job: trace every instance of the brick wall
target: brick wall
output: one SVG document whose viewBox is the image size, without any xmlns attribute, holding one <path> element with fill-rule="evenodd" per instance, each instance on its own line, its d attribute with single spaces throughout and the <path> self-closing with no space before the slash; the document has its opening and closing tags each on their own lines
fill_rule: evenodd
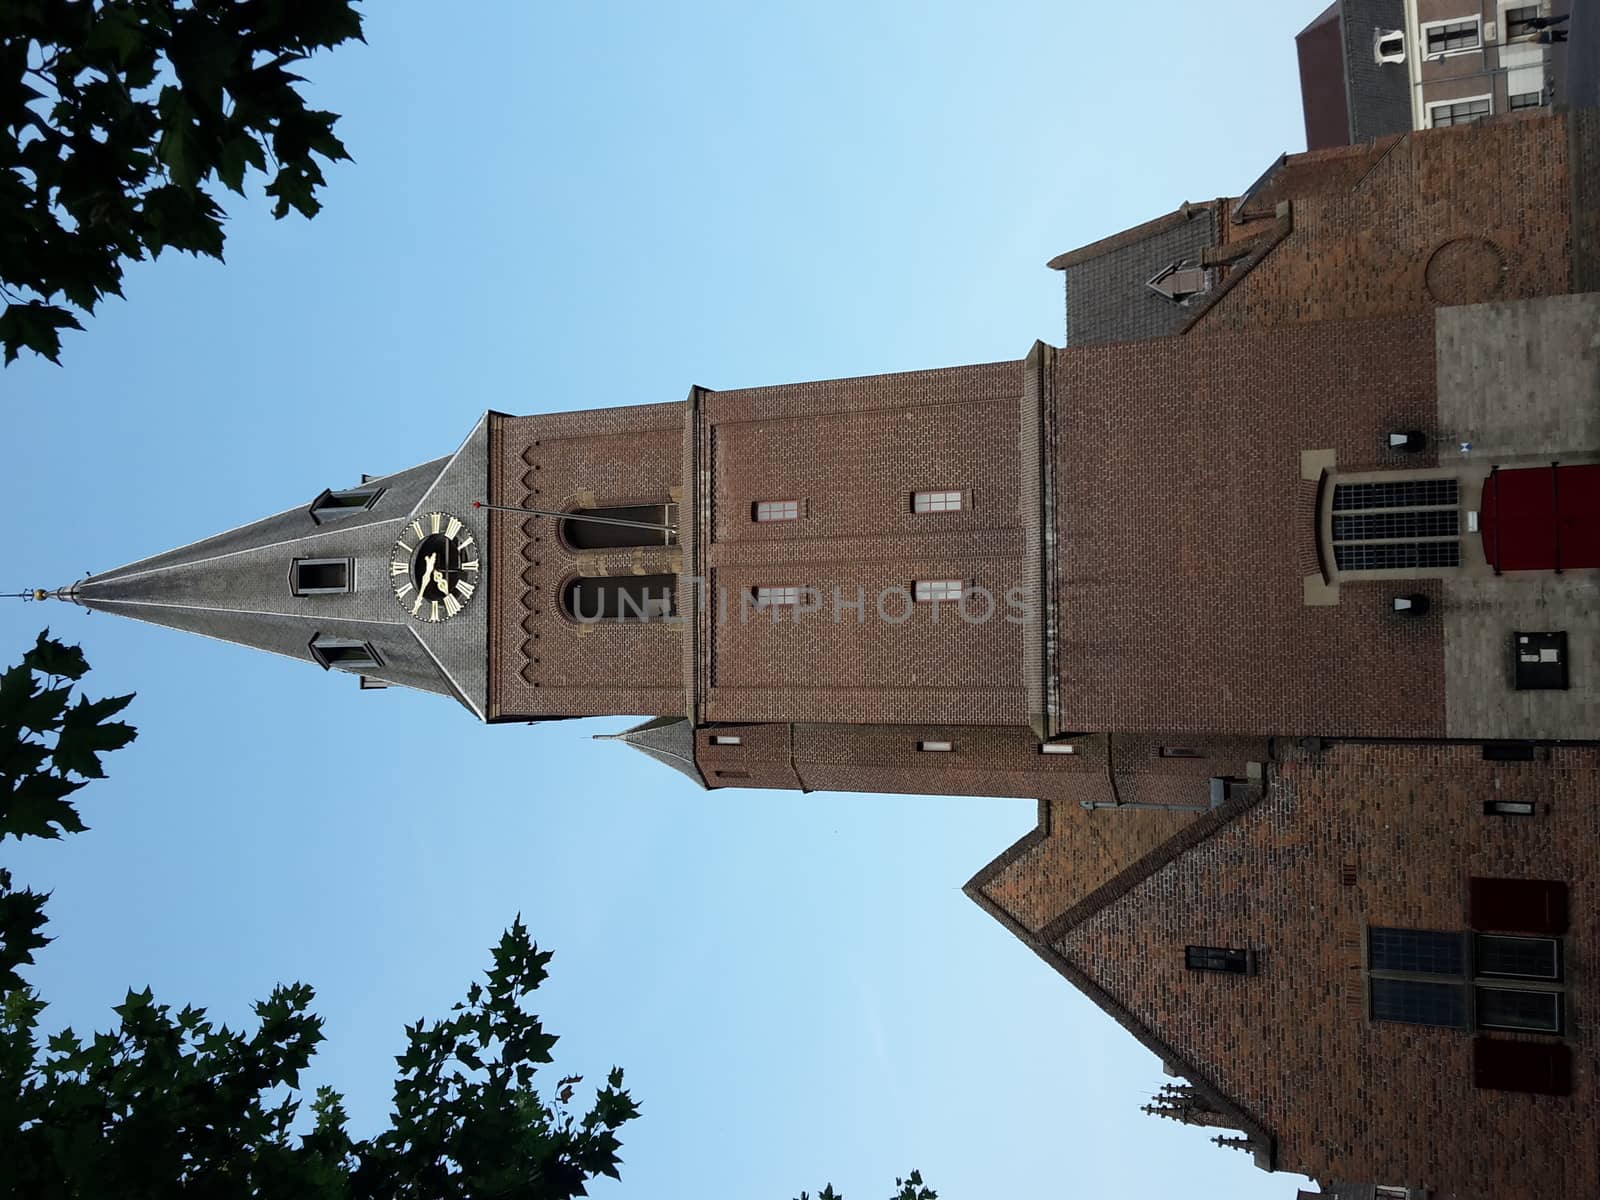
<svg viewBox="0 0 1600 1200">
<path fill-rule="evenodd" d="M 661 546 L 600 552 L 573 551 L 558 535 L 556 520 L 518 517 L 496 513 L 493 529 L 494 572 L 491 623 L 491 717 L 501 719 L 562 715 L 683 713 L 682 623 L 575 622 L 563 614 L 560 596 L 566 582 L 578 576 L 677 573 L 682 557 L 678 550 Z M 496 416 L 491 432 L 491 492 L 495 504 L 552 510 L 681 500 L 685 405 L 662 404 L 514 418 Z"/>
<path fill-rule="evenodd" d="M 700 612 L 702 718 L 708 721 L 794 721 L 1022 723 L 1021 626 L 1004 620 L 1004 596 L 1020 579 L 1022 536 L 1017 504 L 1020 362 L 714 393 L 702 397 L 697 435 L 710 486 L 697 530 L 699 567 L 706 573 L 712 602 Z M 990 621 L 962 621 L 953 605 L 909 604 L 892 589 L 910 589 L 917 579 L 962 579 L 990 591 L 999 607 Z M 814 588 L 821 612 L 744 611 L 741 602 L 758 585 Z M 971 506 L 954 513 L 913 514 L 913 490 L 961 489 Z M 800 500 L 805 515 L 799 521 L 756 525 L 750 506 L 763 498 Z M 865 617 L 832 603 L 836 590 L 845 603 L 866 598 Z M 885 593 L 885 621 L 876 598 Z"/>
<path fill-rule="evenodd" d="M 1442 640 L 1437 624 L 1396 619 L 1388 604 L 1394 584 L 1349 583 L 1331 608 L 1305 605 L 1302 579 L 1316 569 L 1314 512 L 1300 470 L 1301 449 L 1334 448 L 1340 471 L 1435 464 L 1432 456 L 1391 454 L 1383 437 L 1389 429 L 1436 428 L 1432 316 L 1425 314 L 1397 320 L 1327 323 L 1062 351 L 1057 357 L 1057 573 L 1060 595 L 1057 647 L 1062 705 L 1059 728 L 1441 737 L 1444 725 Z"/>
<path fill-rule="evenodd" d="M 1453 304 L 1561 293 L 1571 290 L 1568 119 L 1565 114 L 1527 113 L 1469 126 L 1413 132 L 1388 151 L 1325 152 L 1317 169 L 1298 170 L 1298 155 L 1273 190 L 1274 198 L 1292 200 L 1294 229 L 1288 238 L 1203 315 L 1195 330 L 1244 329 L 1282 323 L 1399 314 L 1427 309 L 1439 302 L 1428 290 L 1427 269 L 1431 257 L 1452 241 L 1488 239 L 1502 256 L 1505 272 L 1491 293 L 1447 298 Z M 1366 158 L 1371 168 L 1345 186 L 1349 169 Z"/>
<path fill-rule="evenodd" d="M 1592 1126 L 1600 1048 L 1594 1029 L 1592 977 L 1600 940 L 1594 902 L 1600 825 L 1600 749 L 1557 748 L 1535 763 L 1484 763 L 1476 746 L 1336 746 L 1320 755 L 1283 764 L 1267 798 L 1055 939 L 1053 948 L 1148 1025 L 1204 1078 L 1277 1134 L 1279 1168 L 1324 1178 L 1404 1184 L 1445 1199 L 1526 1195 L 1576 1200 L 1600 1192 L 1600 1165 Z M 1369 925 L 1463 931 L 1469 876 L 1560 879 L 1569 882 L 1573 926 L 1565 940 L 1567 1029 L 1574 1056 L 1574 1094 L 1561 1098 L 1472 1088 L 1470 1033 L 1368 1020 L 1362 946 Z M 1188 944 L 1247 947 L 1259 953 L 1260 974 L 1250 977 L 1186 971 L 1183 950 Z M 1481 812 L 1485 798 L 1530 799 L 1540 808 L 1533 818 L 1490 817 Z M 1041 914 L 1007 898 L 1034 921 Z"/>
</svg>

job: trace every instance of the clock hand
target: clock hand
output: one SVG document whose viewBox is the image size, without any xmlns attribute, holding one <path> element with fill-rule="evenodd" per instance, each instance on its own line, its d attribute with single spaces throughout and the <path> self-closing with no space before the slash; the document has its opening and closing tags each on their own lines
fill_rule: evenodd
<svg viewBox="0 0 1600 1200">
<path fill-rule="evenodd" d="M 432 580 L 440 589 L 442 593 L 447 594 L 450 592 L 450 585 L 442 571 L 435 570 L 432 574 Z"/>
<path fill-rule="evenodd" d="M 438 554 L 431 554 L 426 557 L 418 592 L 419 598 L 428 586 Z"/>
</svg>

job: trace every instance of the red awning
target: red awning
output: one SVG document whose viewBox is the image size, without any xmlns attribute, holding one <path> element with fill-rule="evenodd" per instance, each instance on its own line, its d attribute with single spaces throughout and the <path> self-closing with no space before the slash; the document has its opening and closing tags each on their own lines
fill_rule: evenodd
<svg viewBox="0 0 1600 1200">
<path fill-rule="evenodd" d="M 1479 525 L 1485 555 L 1496 571 L 1545 570 L 1600 568 L 1600 464 L 1493 470 L 1482 488 Z"/>
</svg>

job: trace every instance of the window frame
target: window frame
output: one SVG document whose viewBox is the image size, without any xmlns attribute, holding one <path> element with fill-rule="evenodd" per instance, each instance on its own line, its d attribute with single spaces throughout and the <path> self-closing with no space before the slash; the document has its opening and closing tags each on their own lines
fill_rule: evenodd
<svg viewBox="0 0 1600 1200">
<path fill-rule="evenodd" d="M 1332 471 L 1324 473 L 1317 515 L 1318 557 L 1327 582 L 1403 579 L 1457 579 L 1464 568 L 1478 564 L 1481 551 L 1463 514 L 1469 503 L 1468 487 L 1458 468 L 1440 467 L 1415 470 L 1399 469 L 1344 473 Z M 1455 512 L 1457 534 L 1335 538 L 1338 519 L 1427 512 Z M 1340 566 L 1339 547 L 1387 546 L 1450 543 L 1454 548 L 1455 565 L 1382 567 Z M 1361 506 L 1337 507 L 1345 489 L 1377 484 L 1395 487 L 1443 482 L 1454 485 L 1454 503 L 1365 504 Z"/>
<path fill-rule="evenodd" d="M 757 524 L 778 524 L 799 520 L 804 514 L 804 501 L 800 498 L 785 498 L 757 499 L 751 502 L 750 513 L 751 522 Z"/>
<path fill-rule="evenodd" d="M 1472 124 L 1495 115 L 1493 99 L 1491 94 L 1478 95 L 1428 103 L 1425 108 L 1427 128 L 1434 129 L 1458 127 Z M 1482 113 L 1469 114 L 1467 119 L 1457 120 L 1452 112 L 1451 119 L 1440 125 L 1436 119 L 1436 115 L 1439 110 L 1459 106 L 1480 104 L 1488 106 Z"/>
<path fill-rule="evenodd" d="M 918 752 L 939 753 L 953 753 L 955 749 L 954 741 L 946 739 L 925 739 L 917 741 L 917 748 Z"/>
<path fill-rule="evenodd" d="M 1481 13 L 1471 13 L 1451 18 L 1420 23 L 1418 31 L 1422 61 L 1428 61 L 1470 53 L 1481 53 L 1485 48 Z M 1432 45 L 1434 31 L 1471 24 L 1474 28 L 1474 39 L 1471 45 L 1448 46 L 1435 50 Z"/>
<path fill-rule="evenodd" d="M 307 644 L 309 653 L 315 662 L 325 670 L 337 669 L 359 675 L 368 670 L 381 670 L 385 664 L 370 641 L 357 638 L 344 638 L 318 633 Z M 337 656 L 352 651 L 357 652 L 361 657 L 342 658 Z"/>
<path fill-rule="evenodd" d="M 799 607 L 810 585 L 795 584 L 762 584 L 750 586 L 748 594 L 753 607 L 760 610 L 779 608 Z"/>
<path fill-rule="evenodd" d="M 1185 945 L 1185 967 L 1187 971 L 1229 975 L 1253 975 L 1257 973 L 1257 952 L 1249 948 L 1196 945 Z"/>
<path fill-rule="evenodd" d="M 1542 6 L 1538 4 L 1530 5 L 1508 5 L 1501 10 L 1500 17 L 1503 28 L 1503 43 L 1508 44 L 1516 39 L 1535 35 L 1540 31 L 1531 27 L 1517 28 L 1529 20 L 1540 16 Z M 1527 16 L 1519 16 L 1514 14 L 1530 14 Z"/>
<path fill-rule="evenodd" d="M 1565 955 L 1560 935 L 1486 934 L 1473 931 L 1404 929 L 1369 925 L 1363 944 L 1363 971 L 1366 982 L 1368 1023 L 1399 1024 L 1469 1033 L 1485 1030 L 1507 1031 L 1560 1037 L 1566 1034 Z M 1373 934 L 1377 931 L 1457 941 L 1460 971 L 1374 967 Z M 1460 1015 L 1456 1023 L 1378 1015 L 1380 985 L 1390 985 L 1447 989 L 1433 994 L 1450 998 L 1449 1010 Z M 1536 941 L 1550 943 L 1553 975 L 1486 971 L 1480 959 L 1483 941 Z M 1519 993 L 1549 997 L 1551 1020 L 1544 1025 L 1497 1023 L 1485 1016 L 1485 993 Z M 1397 1001 L 1396 988 L 1390 988 L 1390 1001 Z"/>
<path fill-rule="evenodd" d="M 1545 107 L 1544 90 L 1533 92 L 1525 92 L 1508 95 L 1507 111 L 1524 111 Z"/>
<path fill-rule="evenodd" d="M 291 563 L 289 581 L 291 595 L 298 597 L 343 594 L 356 592 L 357 560 L 352 556 L 334 556 L 317 558 L 294 558 Z M 301 573 L 304 568 L 318 568 L 342 565 L 344 572 L 344 585 L 335 587 L 309 587 L 302 584 Z"/>
<path fill-rule="evenodd" d="M 913 580 L 911 591 L 914 602 L 921 604 L 954 603 L 961 604 L 965 599 L 969 585 L 967 579 L 947 578 Z M 956 590 L 954 595 L 948 594 L 953 586 Z"/>
<path fill-rule="evenodd" d="M 318 525 L 347 518 L 371 510 L 386 491 L 386 487 L 364 483 L 354 488 L 342 489 L 325 488 L 310 504 L 308 512 L 314 523 Z M 328 505 L 329 500 L 337 497 L 365 497 L 360 504 Z"/>
<path fill-rule="evenodd" d="M 914 490 L 911 494 L 911 512 L 915 515 L 934 515 L 962 511 L 968 508 L 967 495 L 965 489 L 947 488 Z M 955 498 L 953 504 L 949 502 L 951 497 Z"/>
</svg>

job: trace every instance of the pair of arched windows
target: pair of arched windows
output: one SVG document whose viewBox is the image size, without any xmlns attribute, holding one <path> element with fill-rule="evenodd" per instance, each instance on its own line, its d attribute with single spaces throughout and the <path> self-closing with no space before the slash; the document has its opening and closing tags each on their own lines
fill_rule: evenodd
<svg viewBox="0 0 1600 1200">
<path fill-rule="evenodd" d="M 560 600 L 567 616 L 581 623 L 604 621 L 664 621 L 676 617 L 676 576 L 672 574 L 583 576 L 566 583 Z M 561 537 L 570 548 L 584 552 L 677 545 L 676 505 L 654 504 L 582 508 L 573 510 L 560 523 Z"/>
</svg>

